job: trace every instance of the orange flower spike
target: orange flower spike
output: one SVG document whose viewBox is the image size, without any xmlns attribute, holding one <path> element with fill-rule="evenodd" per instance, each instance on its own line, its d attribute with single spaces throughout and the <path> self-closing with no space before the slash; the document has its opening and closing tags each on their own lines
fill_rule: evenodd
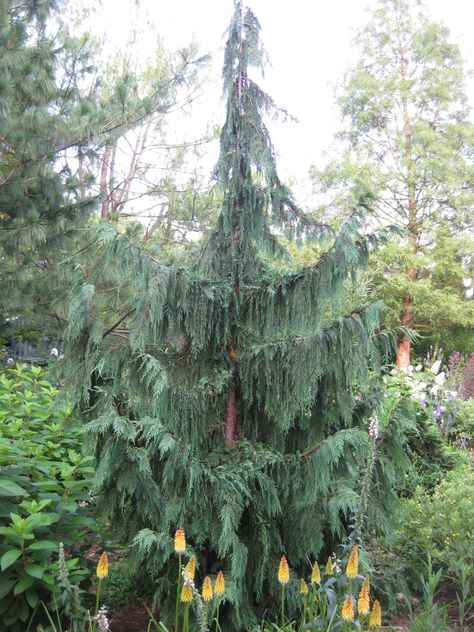
<svg viewBox="0 0 474 632">
<path fill-rule="evenodd" d="M 195 575 L 196 563 L 196 559 L 194 555 L 189 559 L 189 560 L 184 570 L 184 576 L 192 581 L 194 581 Z"/>
<path fill-rule="evenodd" d="M 355 613 L 354 610 L 354 605 L 351 596 L 347 596 L 342 606 L 342 618 L 344 621 L 351 622 L 354 620 Z"/>
<path fill-rule="evenodd" d="M 370 606 L 370 599 L 369 595 L 370 591 L 369 577 L 367 576 L 364 581 L 361 588 L 358 600 L 358 609 L 359 615 L 365 615 L 369 614 Z"/>
<path fill-rule="evenodd" d="M 180 554 L 184 553 L 184 552 L 186 548 L 186 542 L 185 533 L 183 529 L 177 529 L 177 530 L 174 537 L 174 548 L 176 553 Z"/>
<path fill-rule="evenodd" d="M 316 584 L 320 584 L 321 582 L 321 574 L 319 566 L 317 561 L 315 561 L 312 569 L 311 582 L 311 583 Z"/>
<path fill-rule="evenodd" d="M 281 585 L 286 585 L 289 581 L 289 566 L 285 556 L 282 556 L 281 559 L 278 571 L 278 580 Z"/>
<path fill-rule="evenodd" d="M 180 599 L 182 603 L 187 603 L 191 602 L 193 598 L 193 594 L 192 589 L 190 584 L 186 583 L 184 583 L 182 590 Z"/>
<path fill-rule="evenodd" d="M 213 594 L 212 582 L 209 576 L 206 576 L 203 583 L 202 592 L 202 596 L 204 601 L 207 602 L 211 601 Z"/>
<path fill-rule="evenodd" d="M 101 555 L 101 556 L 98 562 L 96 570 L 96 574 L 99 579 L 105 579 L 108 575 L 108 558 L 106 552 L 104 551 Z"/>
<path fill-rule="evenodd" d="M 353 579 L 358 578 L 358 548 L 356 544 L 352 550 L 349 556 L 346 569 L 346 574 L 348 578 Z"/>
<path fill-rule="evenodd" d="M 217 576 L 214 587 L 214 592 L 216 595 L 220 595 L 224 594 L 225 590 L 225 580 L 224 575 L 222 571 L 219 571 L 217 575 Z"/>
<path fill-rule="evenodd" d="M 333 574 L 332 562 L 332 558 L 330 557 L 329 557 L 326 564 L 325 570 L 325 574 L 328 576 L 332 576 Z"/>
<path fill-rule="evenodd" d="M 382 625 L 382 613 L 379 601 L 375 600 L 370 614 L 369 623 L 370 628 L 376 628 Z"/>
<path fill-rule="evenodd" d="M 370 579 L 368 574 L 365 578 L 361 588 L 361 590 L 363 589 L 367 591 L 368 594 L 370 594 Z"/>
</svg>

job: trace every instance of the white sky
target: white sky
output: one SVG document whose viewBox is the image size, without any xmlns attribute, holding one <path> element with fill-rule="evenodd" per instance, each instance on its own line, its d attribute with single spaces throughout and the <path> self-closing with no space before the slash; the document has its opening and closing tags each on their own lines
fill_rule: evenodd
<svg viewBox="0 0 474 632">
<path fill-rule="evenodd" d="M 272 137 L 278 156 L 278 162 L 281 175 L 302 181 L 307 177 L 309 166 L 314 163 L 322 165 L 323 152 L 329 148 L 333 135 L 340 126 L 334 100 L 332 85 L 341 79 L 344 72 L 354 59 L 351 43 L 357 30 L 367 22 L 368 16 L 365 10 L 376 5 L 376 0 L 247 0 L 262 25 L 262 38 L 272 65 L 266 72 L 264 87 L 279 105 L 287 110 L 298 119 L 298 123 L 274 124 L 271 128 Z M 113 46 L 126 41 L 131 24 L 135 23 L 144 32 L 140 37 L 140 50 L 146 56 L 154 43 L 147 39 L 148 25 L 152 21 L 168 49 L 174 49 L 187 45 L 193 38 L 198 42 L 202 53 L 212 53 L 214 61 L 209 73 L 212 79 L 207 86 L 200 105 L 193 117 L 194 126 L 200 119 L 203 127 L 207 121 L 222 122 L 223 112 L 220 97 L 220 74 L 224 41 L 223 36 L 233 10 L 233 0 L 139 0 L 138 9 L 136 0 L 103 0 L 103 10 L 97 9 L 95 27 L 103 28 Z M 431 17 L 444 22 L 451 30 L 452 40 L 458 44 L 469 68 L 474 68 L 474 47 L 472 41 L 472 26 L 474 22 L 474 2 L 470 0 L 426 0 L 424 4 Z M 469 82 L 468 92 L 474 105 L 474 84 Z M 217 157 L 217 147 L 212 161 Z"/>
</svg>

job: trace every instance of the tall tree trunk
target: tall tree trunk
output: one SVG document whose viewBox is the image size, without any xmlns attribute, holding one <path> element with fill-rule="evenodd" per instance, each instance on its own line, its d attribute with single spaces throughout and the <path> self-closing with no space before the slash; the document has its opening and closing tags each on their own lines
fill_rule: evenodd
<svg viewBox="0 0 474 632">
<path fill-rule="evenodd" d="M 226 445 L 227 448 L 231 448 L 236 438 L 238 424 L 237 421 L 237 405 L 235 388 L 233 387 L 229 393 L 224 414 L 224 420 L 223 433 Z"/>
<path fill-rule="evenodd" d="M 416 185 L 415 166 L 412 148 L 412 130 L 409 112 L 407 94 L 402 97 L 403 109 L 405 147 L 407 166 L 406 180 L 408 199 L 408 241 L 413 254 L 416 255 L 418 248 L 419 227 L 417 214 Z M 410 364 L 411 341 L 407 336 L 401 335 L 398 339 L 396 362 L 397 367 L 405 372 Z M 413 300 L 410 295 L 406 295 L 403 300 L 401 314 L 401 325 L 405 327 L 409 327 L 412 319 L 412 312 Z M 417 270 L 414 265 L 409 265 L 407 272 L 407 277 L 410 282 L 416 280 L 417 276 Z M 401 61 L 400 70 L 402 78 L 405 78 L 405 59 L 401 54 Z"/>
<path fill-rule="evenodd" d="M 103 197 L 101 208 L 101 218 L 105 220 L 108 216 L 109 208 L 110 201 L 108 193 L 107 184 L 108 182 L 107 177 L 109 170 L 109 165 L 110 155 L 111 149 L 109 144 L 106 144 L 102 161 L 100 179 L 100 192 Z"/>
</svg>

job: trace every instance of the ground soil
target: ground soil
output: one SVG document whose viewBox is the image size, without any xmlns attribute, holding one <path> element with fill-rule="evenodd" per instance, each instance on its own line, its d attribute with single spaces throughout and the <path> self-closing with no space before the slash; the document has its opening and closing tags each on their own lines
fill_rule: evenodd
<svg viewBox="0 0 474 632">
<path fill-rule="evenodd" d="M 111 632 L 145 632 L 147 631 L 150 618 L 143 603 L 132 603 L 113 611 L 110 615 L 110 626 Z M 150 607 L 151 607 L 151 604 L 146 604 Z"/>
</svg>

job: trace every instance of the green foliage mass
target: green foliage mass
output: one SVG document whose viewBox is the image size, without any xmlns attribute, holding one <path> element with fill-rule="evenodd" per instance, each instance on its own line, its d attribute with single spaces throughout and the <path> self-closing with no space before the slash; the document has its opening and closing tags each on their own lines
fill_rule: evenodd
<svg viewBox="0 0 474 632">
<path fill-rule="evenodd" d="M 411 579 L 416 582 L 421 574 L 428 555 L 432 558 L 434 565 L 443 569 L 443 575 L 459 580 L 462 563 L 474 566 L 474 553 L 472 528 L 474 517 L 474 475 L 471 468 L 449 473 L 432 493 L 425 492 L 420 488 L 415 497 L 406 501 L 403 510 L 400 514 L 395 535 L 396 546 L 407 560 Z"/>
<path fill-rule="evenodd" d="M 469 352 L 474 342 L 472 331 L 474 320 L 474 300 L 467 297 L 463 279 L 473 276 L 473 241 L 467 236 L 454 236 L 446 226 L 438 227 L 434 234 L 431 246 L 422 250 L 416 256 L 407 246 L 395 242 L 381 248 L 371 255 L 371 262 L 366 279 L 374 298 L 382 301 L 386 307 L 383 316 L 383 324 L 389 328 L 396 327 L 400 319 L 400 305 L 407 296 L 412 302 L 411 312 L 412 318 L 411 327 L 421 335 L 415 346 L 416 352 L 422 354 L 432 343 L 442 347 L 448 355 L 453 351 Z M 417 269 L 416 279 L 408 279 L 405 272 L 410 267 Z"/>
<path fill-rule="evenodd" d="M 182 85 L 193 83 L 195 71 L 201 63 L 194 50 L 185 50 L 171 60 L 161 51 L 146 75 L 146 83 L 125 67 L 120 71 L 107 73 L 95 66 L 98 59 L 97 43 L 88 34 L 78 37 L 74 36 L 74 25 L 60 14 L 67 4 L 50 0 L 28 0 L 20 3 L 2 3 L 0 17 L 0 328 L 5 317 L 22 316 L 48 334 L 60 332 L 66 320 L 68 281 L 63 275 L 69 252 L 82 251 L 87 243 L 81 240 L 86 221 L 103 196 L 97 193 L 99 186 L 100 157 L 105 147 L 116 144 L 121 135 L 146 123 L 154 116 L 159 119 L 176 105 L 177 93 Z M 116 191 L 119 183 L 112 182 Z"/>
<path fill-rule="evenodd" d="M 91 458 L 81 455 L 81 444 L 69 405 L 60 402 L 57 389 L 50 384 L 44 369 L 19 365 L 0 374 L 0 619 L 0 630 L 23 631 L 40 599 L 47 601 L 58 592 L 57 584 L 58 566 L 55 556 L 61 541 L 72 556 L 67 561 L 72 580 L 77 583 L 86 573 L 77 556 L 90 542 L 90 530 L 97 526 L 91 515 L 89 490 L 92 475 Z"/>
<path fill-rule="evenodd" d="M 322 211 L 337 216 L 363 195 L 370 195 L 372 202 L 372 221 L 398 226 L 399 239 L 394 236 L 390 245 L 375 256 L 370 267 L 370 284 L 389 307 L 386 322 L 408 326 L 449 346 L 446 331 L 453 332 L 465 351 L 472 346 L 473 301 L 467 299 L 462 283 L 463 276 L 472 276 L 472 241 L 469 234 L 472 223 L 474 169 L 472 158 L 474 131 L 464 87 L 465 71 L 460 51 L 444 25 L 431 20 L 425 7 L 409 0 L 379 0 L 367 26 L 358 33 L 359 58 L 342 80 L 337 100 L 345 123 L 338 135 L 339 156 L 322 170 L 312 170 L 316 187 L 325 194 Z M 406 367 L 410 361 L 400 344 L 399 365 Z M 452 237 L 464 231 L 465 240 Z"/>
<path fill-rule="evenodd" d="M 316 261 L 285 272 L 267 264 L 268 257 L 285 254 L 281 232 L 328 236 L 322 226 L 311 224 L 279 179 L 264 117 L 276 111 L 272 100 L 252 81 L 251 67 L 261 68 L 263 57 L 256 17 L 238 2 L 228 33 L 223 74 L 227 106 L 216 176 L 223 200 L 217 225 L 205 236 L 191 265 L 162 265 L 152 246 L 139 238 L 132 227 L 122 235 L 107 223 L 98 224 L 94 242 L 96 257 L 85 269 L 72 257 L 72 296 L 67 333 L 68 350 L 63 365 L 70 388 L 90 419 L 87 430 L 96 440 L 97 469 L 93 489 L 113 527 L 133 540 L 138 558 L 156 582 L 156 600 L 165 610 L 175 589 L 176 563 L 171 535 L 178 526 L 184 528 L 202 574 L 224 570 L 229 584 L 223 609 L 227 629 L 246 629 L 257 620 L 256 612 L 272 604 L 278 590 L 268 573 L 284 551 L 296 569 L 346 535 L 351 514 L 360 503 L 359 481 L 365 471 L 369 439 L 366 420 L 381 399 L 375 374 L 393 349 L 393 338 L 378 330 L 381 304 L 346 304 L 347 288 L 367 262 L 369 247 L 377 238 L 362 225 L 366 203 L 363 199 Z M 403 412 L 395 405 L 385 421 L 370 513 L 379 529 L 393 496 L 391 490 L 406 462 L 392 462 L 392 454 L 404 455 Z"/>
</svg>

